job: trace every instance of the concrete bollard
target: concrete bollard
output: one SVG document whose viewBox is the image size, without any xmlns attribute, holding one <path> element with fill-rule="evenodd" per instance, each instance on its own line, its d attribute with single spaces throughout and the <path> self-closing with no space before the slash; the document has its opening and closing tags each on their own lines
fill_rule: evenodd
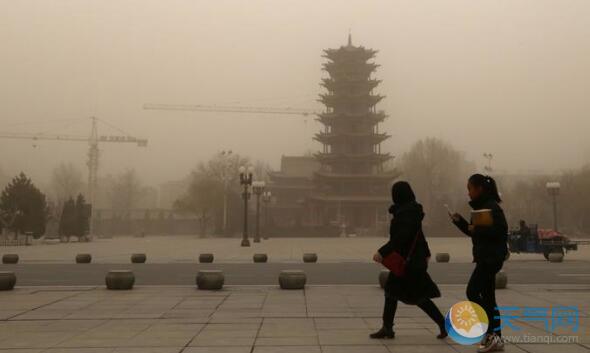
<svg viewBox="0 0 590 353">
<path fill-rule="evenodd" d="M 16 283 L 16 277 L 14 273 L 14 272 L 13 272 L 4 271 L 0 272 L 0 291 L 4 291 L 11 290 L 13 289 Z"/>
<path fill-rule="evenodd" d="M 282 270 L 279 276 L 279 284 L 281 289 L 304 289 L 306 282 L 306 275 L 304 271 L 300 270 Z"/>
<path fill-rule="evenodd" d="M 563 262 L 564 258 L 564 254 L 563 254 L 559 252 L 553 252 L 548 255 L 548 261 L 551 262 L 558 263 Z"/>
<path fill-rule="evenodd" d="M 223 288 L 224 282 L 224 273 L 220 270 L 200 270 L 196 277 L 196 284 L 199 290 L 219 290 Z"/>
<path fill-rule="evenodd" d="M 504 271 L 500 271 L 496 274 L 495 279 L 495 285 L 496 289 L 505 289 L 507 286 L 508 281 L 507 276 L 507 275 Z"/>
<path fill-rule="evenodd" d="M 131 262 L 134 263 L 145 263 L 147 259 L 147 258 L 146 254 L 141 253 L 131 254 Z"/>
<path fill-rule="evenodd" d="M 110 290 L 131 290 L 133 287 L 135 281 L 135 277 L 132 271 L 128 270 L 112 270 L 107 273 L 105 279 L 106 287 Z"/>
<path fill-rule="evenodd" d="M 313 253 L 305 253 L 307 254 L 303 254 L 303 262 L 306 263 L 313 263 L 317 262 L 318 258 L 317 254 Z"/>
<path fill-rule="evenodd" d="M 383 271 L 382 269 L 379 275 L 379 283 L 381 288 L 384 289 L 386 284 L 389 277 L 390 271 L 385 269 Z"/>
<path fill-rule="evenodd" d="M 268 257 L 267 254 L 254 254 L 253 257 L 253 262 L 256 263 L 265 263 L 268 261 Z"/>
<path fill-rule="evenodd" d="M 202 263 L 213 263 L 214 259 L 214 255 L 210 253 L 204 253 L 199 255 L 199 262 Z"/>
<path fill-rule="evenodd" d="M 437 253 L 435 256 L 435 258 L 436 262 L 443 263 L 448 263 L 450 260 L 450 254 L 448 253 Z"/>
<path fill-rule="evenodd" d="M 92 258 L 91 254 L 77 254 L 75 258 L 75 262 L 79 264 L 82 264 L 91 263 L 92 259 Z"/>
<path fill-rule="evenodd" d="M 18 254 L 4 254 L 2 258 L 2 263 L 5 264 L 17 264 L 19 260 L 19 258 Z"/>
</svg>

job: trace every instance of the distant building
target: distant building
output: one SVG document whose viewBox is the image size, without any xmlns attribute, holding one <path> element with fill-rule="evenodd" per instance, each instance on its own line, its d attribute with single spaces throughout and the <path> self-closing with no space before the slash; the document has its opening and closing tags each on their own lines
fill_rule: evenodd
<svg viewBox="0 0 590 353">
<path fill-rule="evenodd" d="M 271 175 L 271 185 L 276 201 L 273 207 L 273 218 L 281 223 L 314 228 L 329 228 L 338 233 L 373 234 L 381 233 L 388 222 L 387 209 L 391 201 L 389 192 L 391 183 L 399 174 L 394 170 L 384 170 L 384 164 L 393 157 L 381 151 L 380 144 L 391 136 L 379 130 L 379 125 L 386 117 L 385 112 L 376 110 L 376 105 L 384 96 L 372 93 L 381 81 L 371 77 L 378 65 L 371 61 L 377 51 L 353 45 L 349 36 L 348 45 L 335 49 L 326 49 L 323 56 L 329 60 L 322 67 L 330 75 L 322 80 L 322 85 L 327 90 L 319 99 L 326 107 L 325 112 L 319 114 L 317 120 L 325 127 L 313 138 L 323 144 L 322 151 L 314 155 L 314 162 L 308 157 L 290 157 L 292 161 L 282 161 L 280 172 Z"/>
<path fill-rule="evenodd" d="M 273 194 L 272 213 L 271 219 L 274 227 L 287 228 L 309 226 L 310 224 L 306 223 L 304 205 L 307 198 L 310 197 L 314 189 L 313 177 L 315 172 L 319 170 L 321 165 L 314 156 L 282 156 L 281 161 L 280 171 L 269 173 L 269 179 L 268 190 Z"/>
</svg>

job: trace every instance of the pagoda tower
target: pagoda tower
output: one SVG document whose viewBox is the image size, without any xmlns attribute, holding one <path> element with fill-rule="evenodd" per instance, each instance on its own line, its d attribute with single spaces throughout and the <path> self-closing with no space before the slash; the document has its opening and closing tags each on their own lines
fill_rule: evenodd
<svg viewBox="0 0 590 353">
<path fill-rule="evenodd" d="M 379 130 L 379 125 L 388 116 L 382 111 L 376 110 L 376 106 L 384 97 L 373 92 L 381 81 L 374 78 L 373 74 L 379 65 L 372 61 L 377 51 L 359 46 L 354 46 L 349 35 L 348 44 L 337 49 L 326 49 L 323 56 L 328 61 L 322 65 L 328 76 L 323 79 L 321 85 L 328 91 L 320 95 L 319 101 L 325 105 L 325 111 L 318 115 L 318 120 L 323 126 L 323 130 L 315 135 L 314 139 L 323 145 L 322 151 L 314 155 L 322 167 L 313 175 L 317 191 L 309 198 L 311 209 L 309 215 L 315 225 L 337 225 L 348 233 L 354 233 L 378 229 L 388 222 L 387 209 L 390 202 L 390 185 L 397 176 L 397 172 L 384 170 L 384 163 L 393 157 L 386 153 L 382 153 L 380 144 L 391 136 Z"/>
</svg>

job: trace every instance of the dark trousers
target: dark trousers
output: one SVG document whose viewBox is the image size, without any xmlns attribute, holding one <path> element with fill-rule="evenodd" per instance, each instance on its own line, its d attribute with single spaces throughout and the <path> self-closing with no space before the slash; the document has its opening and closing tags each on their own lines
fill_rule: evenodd
<svg viewBox="0 0 590 353">
<path fill-rule="evenodd" d="M 430 299 L 426 299 L 416 305 L 419 307 L 440 327 L 444 327 L 444 318 L 442 314 L 434 302 Z M 398 300 L 389 296 L 386 296 L 383 314 L 383 327 L 390 329 L 392 329 L 394 324 L 395 312 L 396 314 Z"/>
<path fill-rule="evenodd" d="M 501 262 L 480 262 L 477 263 L 468 283 L 466 291 L 467 298 L 472 302 L 479 304 L 485 311 L 489 321 L 487 332 L 488 334 L 495 333 L 501 336 L 501 329 L 500 314 L 497 305 L 495 295 L 495 275 L 501 270 L 503 263 Z"/>
</svg>

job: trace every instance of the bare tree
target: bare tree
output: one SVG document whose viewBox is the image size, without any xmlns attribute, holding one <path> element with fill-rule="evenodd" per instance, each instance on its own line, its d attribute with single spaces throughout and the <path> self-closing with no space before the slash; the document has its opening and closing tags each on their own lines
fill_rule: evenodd
<svg viewBox="0 0 590 353">
<path fill-rule="evenodd" d="M 188 212 L 196 215 L 201 221 L 201 233 L 205 232 L 211 221 L 215 223 L 216 230 L 228 232 L 235 226 L 238 217 L 232 217 L 240 207 L 240 197 L 241 187 L 239 181 L 239 167 L 250 165 L 250 159 L 229 151 L 224 151 L 215 155 L 206 162 L 199 163 L 196 169 L 191 173 L 189 186 L 186 193 L 174 203 L 175 209 L 182 212 Z M 260 164 L 261 173 L 264 173 L 263 164 Z"/>
<path fill-rule="evenodd" d="M 127 212 L 136 207 L 143 195 L 144 189 L 138 176 L 134 169 L 127 169 L 125 172 L 115 177 L 110 187 L 110 191 L 109 193 L 112 209 Z"/>
<path fill-rule="evenodd" d="M 174 208 L 179 211 L 192 213 L 199 217 L 201 227 L 200 234 L 205 236 L 213 213 L 214 213 L 222 207 L 223 183 L 219 180 L 196 173 L 193 173 L 193 179 L 186 194 L 174 203 Z"/>
<path fill-rule="evenodd" d="M 430 222 L 436 223 L 443 220 L 441 217 L 445 216 L 443 204 L 448 204 L 454 207 L 459 207 L 461 201 L 465 199 L 465 187 L 467 178 L 475 169 L 475 165 L 467 161 L 463 153 L 455 149 L 449 144 L 437 138 L 426 138 L 415 143 L 408 152 L 401 157 L 401 165 L 402 177 L 412 184 L 425 208 Z"/>
<path fill-rule="evenodd" d="M 80 193 L 83 185 L 83 178 L 81 170 L 71 163 L 61 163 L 53 169 L 51 180 L 51 186 L 55 195 L 58 205 L 60 205 L 68 199 Z"/>
<path fill-rule="evenodd" d="M 238 171 L 240 166 L 245 166 L 250 163 L 250 159 L 242 156 L 236 153 L 232 153 L 231 151 L 224 151 L 224 152 L 214 155 L 211 159 L 204 163 L 203 162 L 199 163 L 195 172 L 205 177 L 221 180 L 226 180 L 230 187 L 235 186 L 238 181 L 239 176 Z"/>
</svg>

